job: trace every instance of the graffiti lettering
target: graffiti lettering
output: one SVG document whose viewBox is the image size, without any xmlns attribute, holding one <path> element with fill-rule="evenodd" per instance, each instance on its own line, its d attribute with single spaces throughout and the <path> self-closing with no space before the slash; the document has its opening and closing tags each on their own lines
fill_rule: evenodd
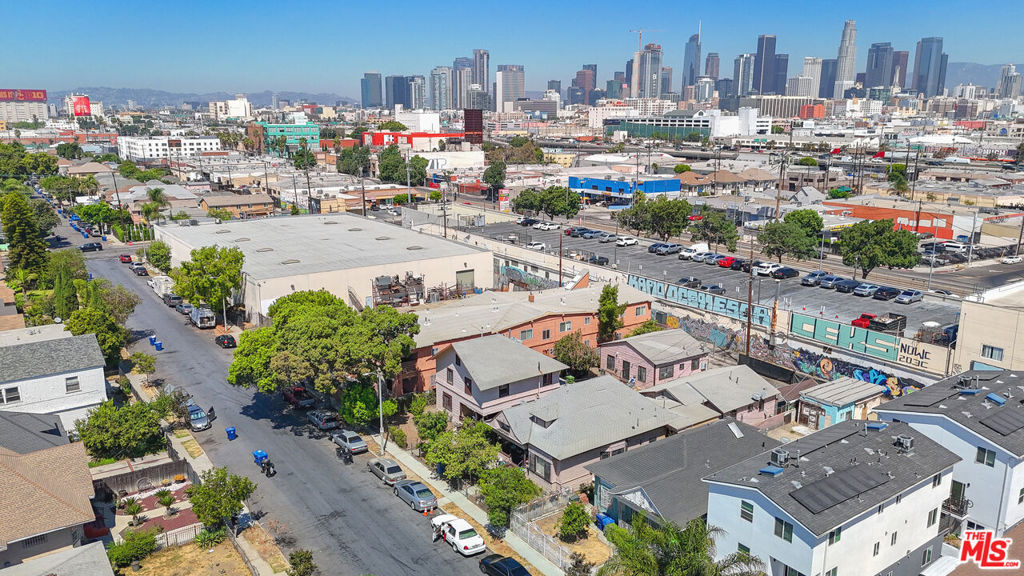
<svg viewBox="0 0 1024 576">
<path fill-rule="evenodd" d="M 654 297 L 694 309 L 710 312 L 739 320 L 747 320 L 747 303 L 713 294 L 639 276 L 631 274 L 628 277 L 628 285 Z M 771 324 L 772 312 L 771 308 L 760 306 L 754 306 L 751 312 L 751 323 L 768 328 Z"/>
<path fill-rule="evenodd" d="M 796 335 L 811 339 L 827 345 L 869 355 L 879 359 L 893 361 L 897 360 L 900 341 L 899 337 L 820 318 L 794 313 L 791 316 L 790 330 Z"/>
<path fill-rule="evenodd" d="M 899 350 L 899 362 L 915 367 L 926 367 L 926 362 L 931 358 L 931 351 L 918 346 L 916 344 L 905 342 L 901 342 Z"/>
</svg>

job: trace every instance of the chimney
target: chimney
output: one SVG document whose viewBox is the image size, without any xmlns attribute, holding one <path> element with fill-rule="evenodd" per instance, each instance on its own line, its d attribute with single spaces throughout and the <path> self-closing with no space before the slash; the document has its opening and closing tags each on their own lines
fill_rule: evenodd
<svg viewBox="0 0 1024 576">
<path fill-rule="evenodd" d="M 533 293 L 531 291 L 528 296 L 528 301 L 532 303 L 535 301 L 535 297 Z"/>
</svg>

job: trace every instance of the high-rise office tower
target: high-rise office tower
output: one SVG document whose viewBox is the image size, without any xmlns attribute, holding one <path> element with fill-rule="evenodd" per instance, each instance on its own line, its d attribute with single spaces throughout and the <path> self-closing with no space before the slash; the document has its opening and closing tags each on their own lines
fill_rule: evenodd
<svg viewBox="0 0 1024 576">
<path fill-rule="evenodd" d="M 453 93 L 453 68 L 446 66 L 438 66 L 433 69 L 430 74 L 430 102 L 432 110 L 449 110 L 453 109 L 452 95 Z"/>
<path fill-rule="evenodd" d="M 510 112 L 514 110 L 514 103 L 525 96 L 525 70 L 523 65 L 498 65 L 497 69 L 495 87 L 495 109 L 499 112 Z"/>
<path fill-rule="evenodd" d="M 663 66 L 661 70 L 661 93 L 666 94 L 672 92 L 673 69 L 668 66 Z"/>
<path fill-rule="evenodd" d="M 580 104 L 591 105 L 590 95 L 596 86 L 595 70 L 585 68 L 577 72 L 575 77 L 572 82 L 572 87 L 579 90 L 570 92 L 569 104 Z"/>
<path fill-rule="evenodd" d="M 682 78 L 682 87 L 695 85 L 700 76 L 701 56 L 701 41 L 700 30 L 698 33 L 691 36 L 685 46 L 683 69 L 681 74 Z"/>
<path fill-rule="evenodd" d="M 720 59 L 718 53 L 713 52 L 707 54 L 705 62 L 705 71 L 704 75 L 709 77 L 715 80 L 719 80 L 720 68 Z"/>
<path fill-rule="evenodd" d="M 785 94 L 788 75 L 788 64 L 789 54 L 775 54 L 774 73 L 775 77 L 773 85 L 773 92 L 776 94 Z"/>
<path fill-rule="evenodd" d="M 484 91 L 487 91 L 491 85 L 489 74 L 489 54 L 488 50 L 482 49 L 474 49 L 473 54 L 473 71 L 472 82 L 482 87 Z"/>
<path fill-rule="evenodd" d="M 807 96 L 813 98 L 819 97 L 820 89 L 821 75 L 822 59 L 814 57 L 805 57 L 803 65 L 802 76 L 810 78 L 810 84 Z"/>
<path fill-rule="evenodd" d="M 382 106 L 382 89 L 381 84 L 382 78 L 380 73 L 375 71 L 366 72 L 361 80 L 361 104 L 364 109 L 374 108 L 378 108 Z"/>
<path fill-rule="evenodd" d="M 279 108 L 279 94 L 273 91 L 272 96 L 271 108 L 275 110 Z M 378 86 L 380 82 L 379 74 L 378 75 Z M 381 97 L 378 91 L 378 99 Z"/>
<path fill-rule="evenodd" d="M 410 91 L 407 77 L 394 75 L 385 77 L 386 108 L 394 109 L 396 105 L 401 105 L 406 108 L 411 108 Z"/>
<path fill-rule="evenodd" d="M 409 93 L 409 108 L 414 110 L 427 108 L 427 86 L 426 79 L 421 75 L 414 75 L 407 78 Z"/>
<path fill-rule="evenodd" d="M 754 92 L 753 85 L 754 69 L 756 58 L 753 54 L 741 54 L 734 59 L 733 94 L 740 97 L 744 97 Z"/>
<path fill-rule="evenodd" d="M 834 95 L 834 91 L 836 79 L 837 67 L 837 59 L 823 59 L 821 65 L 821 72 L 819 90 L 819 98 L 841 98 L 843 95 Z"/>
<path fill-rule="evenodd" d="M 469 93 L 473 84 L 472 79 L 472 67 L 467 68 L 458 68 L 454 70 L 453 79 L 453 107 L 456 109 L 465 108 L 469 101 Z"/>
<path fill-rule="evenodd" d="M 847 20 L 843 29 L 837 59 L 836 79 L 833 93 L 835 98 L 842 98 L 846 90 L 853 87 L 856 71 L 856 24 L 854 20 Z"/>
<path fill-rule="evenodd" d="M 552 90 L 561 94 L 561 80 L 549 80 L 547 83 L 547 90 Z"/>
<path fill-rule="evenodd" d="M 1013 64 L 1006 64 L 1001 69 L 1000 80 L 996 90 L 996 96 L 1000 98 L 1016 98 L 1021 94 L 1022 88 L 1022 74 L 1017 72 Z"/>
<path fill-rule="evenodd" d="M 606 81 L 605 96 L 606 98 L 615 99 L 621 98 L 621 88 L 622 84 L 617 82 L 613 79 Z"/>
<path fill-rule="evenodd" d="M 774 66 L 775 62 L 776 35 L 761 35 L 758 37 L 757 50 L 754 60 L 754 67 L 752 85 L 752 92 L 759 94 L 770 94 L 775 80 Z"/>
<path fill-rule="evenodd" d="M 917 45 L 913 74 L 913 89 L 929 98 L 943 93 L 948 59 L 948 55 L 942 52 L 943 42 L 942 37 L 926 37 L 919 41 Z"/>
<path fill-rule="evenodd" d="M 597 64 L 586 64 L 582 66 L 583 71 L 584 70 L 588 70 L 594 73 L 595 81 L 598 75 L 598 73 Z"/>
<path fill-rule="evenodd" d="M 907 78 L 909 58 L 909 51 L 893 51 L 893 74 L 889 85 L 897 85 L 901 88 L 907 88 L 906 80 Z"/>
<path fill-rule="evenodd" d="M 715 84 L 714 80 L 707 76 L 699 77 L 693 88 L 694 90 L 694 99 L 699 102 L 706 102 L 711 101 L 714 95 Z"/>
<path fill-rule="evenodd" d="M 633 81 L 631 92 L 634 97 L 645 98 L 659 98 L 661 91 L 662 48 L 659 44 L 650 43 L 644 46 L 643 50 L 636 53 L 634 59 L 634 66 Z"/>
<path fill-rule="evenodd" d="M 715 89 L 722 98 L 735 96 L 734 80 L 731 78 L 721 78 L 715 82 Z"/>
<path fill-rule="evenodd" d="M 867 56 L 867 65 L 865 76 L 864 88 L 885 87 L 892 86 L 894 55 L 894 50 L 889 42 L 871 44 Z"/>
<path fill-rule="evenodd" d="M 630 58 L 632 59 L 627 60 L 625 69 L 624 73 L 626 89 L 624 96 L 628 96 L 632 86 L 632 77 L 633 71 L 634 59 Z"/>
</svg>

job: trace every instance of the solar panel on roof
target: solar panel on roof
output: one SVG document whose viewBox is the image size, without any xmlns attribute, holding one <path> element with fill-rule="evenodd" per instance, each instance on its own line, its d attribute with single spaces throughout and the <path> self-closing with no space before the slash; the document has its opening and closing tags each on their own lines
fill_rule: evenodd
<svg viewBox="0 0 1024 576">
<path fill-rule="evenodd" d="M 1012 407 L 1001 408 L 979 422 L 1003 436 L 1007 436 L 1024 427 L 1024 410 Z"/>
<path fill-rule="evenodd" d="M 932 385 L 911 393 L 905 403 L 908 406 L 925 407 L 931 406 L 958 393 L 945 386 Z"/>
<path fill-rule="evenodd" d="M 824 446 L 828 445 L 858 433 L 859 429 L 855 427 L 841 426 L 832 426 L 816 432 L 798 440 L 793 449 L 800 449 L 801 455 L 805 455 Z"/>
<path fill-rule="evenodd" d="M 889 481 L 888 475 L 880 470 L 873 469 L 865 465 L 858 465 L 826 477 L 811 484 L 790 492 L 791 496 L 812 513 L 817 514 L 884 484 Z"/>
</svg>

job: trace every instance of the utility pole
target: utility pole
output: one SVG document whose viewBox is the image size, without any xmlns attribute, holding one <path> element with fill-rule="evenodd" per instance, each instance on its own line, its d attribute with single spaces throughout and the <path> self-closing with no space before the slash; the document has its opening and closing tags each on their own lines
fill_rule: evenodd
<svg viewBox="0 0 1024 576">
<path fill-rule="evenodd" d="M 752 304 L 753 286 L 753 237 L 748 240 L 749 246 L 749 257 L 748 261 L 749 269 L 748 281 L 747 318 L 746 335 L 745 354 L 749 359 L 750 355 L 751 337 L 752 314 L 753 302 Z"/>
</svg>

